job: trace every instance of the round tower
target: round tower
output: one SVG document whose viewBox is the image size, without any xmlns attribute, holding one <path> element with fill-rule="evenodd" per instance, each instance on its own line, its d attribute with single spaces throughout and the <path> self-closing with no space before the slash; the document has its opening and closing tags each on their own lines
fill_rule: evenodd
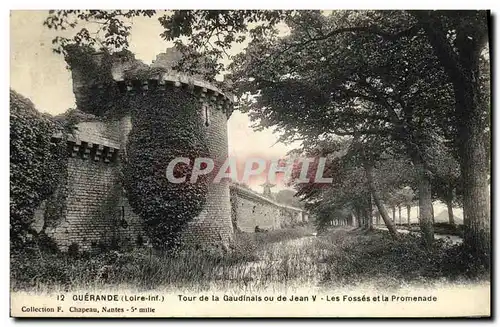
<svg viewBox="0 0 500 327">
<path fill-rule="evenodd" d="M 224 92 L 218 88 L 200 77 L 177 72 L 173 68 L 181 57 L 174 49 L 168 49 L 166 53 L 160 54 L 149 68 L 149 74 L 133 74 L 134 68 L 148 66 L 129 57 L 111 60 L 111 67 L 106 66 L 103 75 L 108 75 L 112 77 L 113 90 L 109 91 L 108 86 L 93 85 L 95 81 L 99 81 L 100 77 L 85 80 L 79 77 L 85 75 L 73 68 L 74 90 L 78 106 L 83 105 L 88 106 L 89 89 L 92 93 L 99 93 L 99 102 L 105 102 L 106 94 L 110 95 L 109 102 L 120 98 L 117 94 L 132 96 L 148 97 L 150 93 L 154 91 L 156 95 L 161 92 L 167 97 L 174 92 L 185 92 L 198 98 L 196 111 L 189 107 L 184 110 L 191 110 L 192 119 L 198 119 L 202 121 L 201 128 L 209 155 L 217 167 L 225 161 L 228 155 L 227 120 L 231 115 L 233 107 L 233 96 Z M 231 219 L 231 211 L 229 185 L 229 181 L 224 180 L 217 184 L 209 182 L 206 200 L 200 213 L 186 225 L 182 233 L 182 238 L 186 243 L 203 245 L 208 244 L 226 246 L 232 238 L 233 230 Z M 113 124 L 120 132 L 120 151 L 122 156 L 126 150 L 128 135 L 134 124 L 129 111 L 141 108 L 125 108 Z M 97 65 L 102 66 L 104 62 L 100 55 L 94 55 Z M 104 111 L 100 108 L 93 108 L 88 111 L 98 114 Z M 122 106 L 129 106 L 133 101 Z M 110 113 L 105 114 L 109 117 Z"/>
</svg>

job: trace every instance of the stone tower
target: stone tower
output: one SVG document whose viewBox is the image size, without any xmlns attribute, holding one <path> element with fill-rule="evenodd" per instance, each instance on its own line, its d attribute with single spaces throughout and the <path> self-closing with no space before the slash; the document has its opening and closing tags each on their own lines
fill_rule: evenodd
<svg viewBox="0 0 500 327">
<path fill-rule="evenodd" d="M 76 241 L 81 248 L 90 248 L 98 242 L 107 241 L 111 234 L 125 236 L 131 239 L 145 236 L 141 230 L 141 220 L 133 211 L 119 186 L 120 182 L 119 175 L 120 158 L 124 153 L 130 131 L 133 127 L 130 114 L 115 115 L 106 109 L 108 104 L 124 94 L 130 93 L 144 97 L 153 89 L 163 91 L 166 98 L 175 90 L 195 94 L 199 101 L 199 106 L 192 114 L 194 119 L 202 119 L 204 123 L 202 127 L 210 157 L 218 164 L 227 159 L 228 151 L 227 120 L 232 113 L 233 97 L 199 77 L 180 73 L 172 69 L 181 57 L 175 50 L 167 48 L 167 52 L 159 55 L 150 68 L 159 73 L 145 76 L 133 74 L 133 67 L 148 67 L 128 55 L 124 57 L 114 56 L 109 61 L 110 56 L 99 53 L 92 54 L 91 60 L 97 69 L 97 74 L 88 74 L 85 70 L 85 65 L 70 65 L 73 79 L 73 87 L 78 109 L 103 117 L 96 121 L 79 123 L 77 133 L 69 142 L 71 156 L 68 165 L 69 176 L 67 182 L 69 190 L 63 215 L 62 223 L 53 226 L 48 232 L 63 249 Z M 189 243 L 228 245 L 233 235 L 229 186 L 229 181 L 223 181 L 218 184 L 209 183 L 205 204 L 200 214 L 186 226 L 182 237 Z M 84 204 L 91 207 L 86 210 Z"/>
</svg>

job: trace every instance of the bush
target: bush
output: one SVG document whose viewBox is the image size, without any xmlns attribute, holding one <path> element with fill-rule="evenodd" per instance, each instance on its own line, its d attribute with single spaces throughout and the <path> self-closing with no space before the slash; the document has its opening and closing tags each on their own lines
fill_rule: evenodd
<svg viewBox="0 0 500 327">
<path fill-rule="evenodd" d="M 59 183 L 60 176 L 64 169 L 66 157 L 66 142 L 55 142 L 51 141 L 52 136 L 61 129 L 47 116 L 43 115 L 36 110 L 32 102 L 11 90 L 10 95 L 10 225 L 11 241 L 14 246 L 19 246 L 25 242 L 34 218 L 34 212 L 39 205 L 52 194 Z"/>
<path fill-rule="evenodd" d="M 310 236 L 314 229 L 308 225 L 304 227 L 302 226 L 293 227 L 282 229 L 272 230 L 265 233 L 253 233 L 253 236 L 256 242 L 263 245 L 273 243 L 283 242 L 294 239 L 301 238 L 305 236 Z"/>
<path fill-rule="evenodd" d="M 43 231 L 37 235 L 36 239 L 38 248 L 42 251 L 53 254 L 59 253 L 59 248 L 54 240 L 52 239 L 48 236 Z"/>
<path fill-rule="evenodd" d="M 467 251 L 462 251 L 463 245 L 454 245 L 449 241 L 443 239 L 437 240 L 428 250 L 423 244 L 420 236 L 413 234 L 400 234 L 399 240 L 393 240 L 386 231 L 362 232 L 356 231 L 356 237 L 349 237 L 349 234 L 336 234 L 335 242 L 340 245 L 334 253 L 325 256 L 324 261 L 329 266 L 323 277 L 323 282 L 334 281 L 350 284 L 366 280 L 383 280 L 388 282 L 388 277 L 398 283 L 419 280 L 435 280 L 444 278 L 450 280 L 465 277 L 477 277 L 485 274 L 488 270 L 481 268 L 477 269 L 476 260 L 467 255 Z M 339 239 L 340 235 L 346 240 Z"/>
<path fill-rule="evenodd" d="M 435 223 L 434 225 L 434 229 L 435 233 L 444 234 L 454 235 L 463 237 L 464 229 L 464 225 L 452 225 L 448 223 Z"/>
<path fill-rule="evenodd" d="M 68 254 L 70 257 L 74 257 L 74 258 L 78 257 L 79 253 L 79 247 L 78 243 L 72 243 L 68 248 Z"/>
</svg>

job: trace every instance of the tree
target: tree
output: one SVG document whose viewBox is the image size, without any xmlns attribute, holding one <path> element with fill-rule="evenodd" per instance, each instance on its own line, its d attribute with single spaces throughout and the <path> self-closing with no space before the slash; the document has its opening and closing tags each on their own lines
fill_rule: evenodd
<svg viewBox="0 0 500 327">
<path fill-rule="evenodd" d="M 296 191 L 290 190 L 281 190 L 276 193 L 276 197 L 275 198 L 277 202 L 296 207 L 303 207 L 304 204 L 300 201 L 298 197 L 294 196 L 296 195 Z"/>
<path fill-rule="evenodd" d="M 435 153 L 435 155 L 432 159 L 432 164 L 437 172 L 433 180 L 432 190 L 433 190 L 433 197 L 443 202 L 447 205 L 449 220 L 450 225 L 455 225 L 454 219 L 453 210 L 454 201 L 456 203 L 456 190 L 459 188 L 462 181 L 459 164 L 444 145 L 437 142 L 434 146 L 439 149 Z"/>
<path fill-rule="evenodd" d="M 480 72 L 480 62 L 481 54 L 488 42 L 489 32 L 489 13 L 485 11 L 414 11 L 413 14 L 424 31 L 435 53 L 446 72 L 454 88 L 456 124 L 458 134 L 457 140 L 460 151 L 460 162 L 464 188 L 464 204 L 465 242 L 485 264 L 489 266 L 491 246 L 490 223 L 490 201 L 488 177 L 490 173 L 489 162 L 485 144 L 485 132 L 489 130 L 489 107 L 485 107 L 485 99 L 482 95 Z"/>
<path fill-rule="evenodd" d="M 381 215 L 391 235 L 396 238 L 397 232 L 392 221 L 389 217 L 379 194 L 380 185 L 385 185 L 385 181 L 376 178 L 374 171 L 377 171 L 377 176 L 384 176 L 374 168 L 379 158 L 380 148 L 376 148 L 377 144 L 374 140 L 332 137 L 322 140 L 308 139 L 301 149 L 295 150 L 293 154 L 300 154 L 306 157 L 329 157 L 325 170 L 325 175 L 332 178 L 332 184 L 303 183 L 294 185 L 298 190 L 297 196 L 301 196 L 303 200 L 314 202 L 312 209 L 318 208 L 321 212 L 326 212 L 327 207 L 333 211 L 341 209 L 350 209 L 358 221 L 358 226 L 369 230 L 373 228 L 372 223 L 373 216 L 372 199 Z M 310 166 L 309 177 L 315 176 L 317 161 Z M 301 165 L 294 170 L 293 178 L 299 178 Z M 326 214 L 325 219 L 331 219 Z"/>
<path fill-rule="evenodd" d="M 409 228 L 411 225 L 410 215 L 412 203 L 415 196 L 414 192 L 411 187 L 407 186 L 400 190 L 400 193 L 403 201 L 402 202 L 404 206 L 405 204 L 407 211 L 407 222 Z"/>
<path fill-rule="evenodd" d="M 395 223 L 396 221 L 396 208 L 398 205 L 398 200 L 395 194 L 389 192 L 384 195 L 385 201 L 391 209 L 392 213 L 392 219 Z"/>
</svg>

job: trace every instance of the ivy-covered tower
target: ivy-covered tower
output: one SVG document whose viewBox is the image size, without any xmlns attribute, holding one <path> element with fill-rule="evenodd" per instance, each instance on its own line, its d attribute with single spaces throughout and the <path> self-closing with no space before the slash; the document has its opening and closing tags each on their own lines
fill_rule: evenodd
<svg viewBox="0 0 500 327">
<path fill-rule="evenodd" d="M 218 167 L 228 156 L 227 121 L 232 112 L 232 97 L 200 76 L 180 73 L 174 69 L 181 57 L 173 48 L 158 56 L 150 66 L 138 61 L 128 52 L 112 55 L 100 53 L 86 52 L 80 49 L 67 57 L 73 79 L 73 87 L 78 109 L 95 116 L 94 121 L 80 121 L 72 147 L 75 159 L 92 159 L 92 166 L 86 167 L 82 178 L 87 180 L 93 169 L 100 170 L 99 164 L 108 164 L 106 174 L 101 174 L 94 180 L 100 192 L 86 192 L 83 196 L 80 188 L 70 188 L 66 203 L 66 214 L 78 211 L 71 206 L 78 206 L 83 198 L 91 197 L 97 208 L 91 214 L 100 218 L 87 217 L 86 229 L 95 233 L 80 232 L 86 235 L 80 237 L 85 248 L 110 235 L 108 228 L 120 230 L 115 235 L 128 235 L 132 238 L 160 238 L 150 242 L 158 244 L 164 234 L 178 233 L 183 243 L 204 245 L 209 244 L 227 246 L 232 237 L 231 206 L 228 180 L 214 185 L 208 176 L 195 185 L 184 184 L 180 185 L 168 184 L 165 180 L 166 167 L 171 159 L 178 157 L 211 157 Z M 65 235 L 73 233 L 72 216 L 65 218 Z M 77 172 L 70 174 L 68 184 L 81 183 Z M 106 152 L 107 162 L 98 161 L 100 150 Z M 103 223 L 109 213 L 114 223 Z M 107 189 L 115 195 L 103 196 Z M 139 232 L 141 223 L 145 233 Z M 85 224 L 79 221 L 78 226 Z"/>
</svg>

